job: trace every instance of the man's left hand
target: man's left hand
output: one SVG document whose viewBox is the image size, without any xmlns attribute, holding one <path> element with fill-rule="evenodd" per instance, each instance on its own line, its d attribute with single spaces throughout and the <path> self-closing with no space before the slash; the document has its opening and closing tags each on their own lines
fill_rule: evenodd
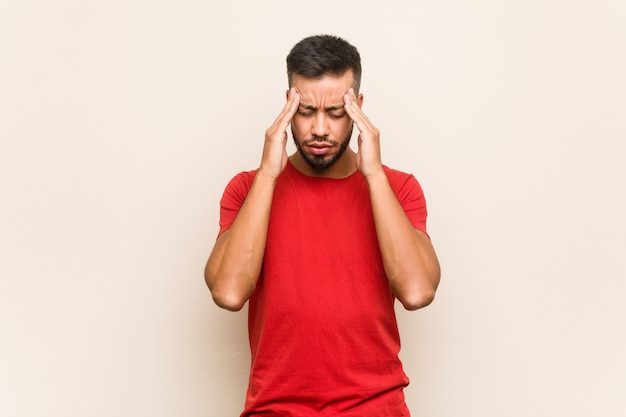
<svg viewBox="0 0 626 417">
<path fill-rule="evenodd" d="M 380 153 L 380 131 L 371 122 L 361 109 L 353 88 L 350 88 L 344 97 L 344 108 L 359 130 L 358 143 L 358 150 L 356 156 L 356 164 L 357 168 L 366 178 L 371 175 L 382 172 L 382 165 Z"/>
</svg>

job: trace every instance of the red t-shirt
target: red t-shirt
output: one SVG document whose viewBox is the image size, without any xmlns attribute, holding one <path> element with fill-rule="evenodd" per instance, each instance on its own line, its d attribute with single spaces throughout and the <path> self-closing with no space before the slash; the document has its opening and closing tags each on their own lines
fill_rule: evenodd
<svg viewBox="0 0 626 417">
<path fill-rule="evenodd" d="M 400 343 L 394 308 L 394 300 L 383 267 L 375 230 L 368 186 L 359 171 L 344 180 L 304 176 L 289 162 L 276 183 L 270 218 L 264 263 L 255 291 L 249 301 L 249 333 L 252 363 L 245 408 L 241 416 L 306 417 L 332 416 L 355 417 L 409 417 L 403 391 L 409 382 L 398 356 Z M 414 176 L 384 167 L 390 184 L 409 219 L 415 228 L 426 232 L 426 206 L 421 188 Z M 257 171 L 239 173 L 229 182 L 221 201 L 220 234 L 230 227 L 246 197 Z"/>
</svg>

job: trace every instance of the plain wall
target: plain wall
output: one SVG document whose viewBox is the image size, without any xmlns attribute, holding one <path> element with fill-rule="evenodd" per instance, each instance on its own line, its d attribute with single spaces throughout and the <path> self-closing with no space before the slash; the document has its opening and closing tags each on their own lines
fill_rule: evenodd
<svg viewBox="0 0 626 417">
<path fill-rule="evenodd" d="M 295 42 L 311 34 L 330 33 L 342 36 L 359 47 L 363 62 L 364 111 L 380 130 L 384 163 L 414 173 L 423 186 L 429 207 L 429 230 L 443 266 L 442 282 L 434 304 L 417 312 L 398 311 L 405 369 L 412 381 L 405 394 L 415 417 L 612 417 L 626 414 L 626 280 L 626 151 L 626 3 L 620 0 L 444 1 L 157 1 L 1 0 L 0 9 L 0 415 L 10 417 L 215 417 L 236 416 L 242 409 L 249 363 L 245 311 L 233 314 L 215 307 L 203 280 L 203 269 L 217 232 L 219 198 L 227 181 L 239 171 L 258 167 L 264 132 L 283 107 L 287 87 L 284 58 Z"/>
</svg>

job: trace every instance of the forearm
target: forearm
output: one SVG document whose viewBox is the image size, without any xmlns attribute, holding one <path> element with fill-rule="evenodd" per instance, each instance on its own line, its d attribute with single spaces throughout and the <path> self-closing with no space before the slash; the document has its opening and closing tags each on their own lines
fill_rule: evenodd
<svg viewBox="0 0 626 417">
<path fill-rule="evenodd" d="M 243 306 L 254 290 L 261 270 L 265 248 L 269 218 L 275 183 L 275 179 L 266 176 L 259 172 L 255 177 L 245 201 L 231 227 L 219 237 L 207 263 L 205 271 L 205 279 L 215 301 L 219 306 L 231 310 L 238 310 Z"/>
<path fill-rule="evenodd" d="M 376 230 L 385 271 L 394 294 L 406 309 L 413 310 L 426 306 L 433 300 L 439 282 L 440 272 L 439 263 L 429 238 L 422 232 L 415 229 L 404 212 L 393 191 L 383 170 L 378 173 L 367 177 L 369 187 Z"/>
</svg>

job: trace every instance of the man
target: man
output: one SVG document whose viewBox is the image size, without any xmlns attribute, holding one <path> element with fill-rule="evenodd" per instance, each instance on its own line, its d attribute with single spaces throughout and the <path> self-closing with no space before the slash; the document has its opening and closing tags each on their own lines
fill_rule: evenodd
<svg viewBox="0 0 626 417">
<path fill-rule="evenodd" d="M 293 47 L 287 58 L 289 88 L 284 109 L 266 132 L 261 164 L 257 170 L 237 174 L 228 185 L 221 200 L 220 232 L 205 269 L 205 279 L 218 306 L 239 311 L 249 300 L 249 334 L 252 360 L 249 384 L 243 416 L 305 417 L 320 416 L 368 417 L 409 417 L 402 390 L 409 384 L 399 359 L 400 343 L 393 303 L 397 298 L 407 310 L 416 310 L 432 302 L 440 277 L 438 261 L 426 231 L 426 207 L 420 186 L 413 176 L 388 168 L 381 163 L 379 131 L 362 112 L 363 95 L 359 93 L 362 72 L 358 50 L 341 38 L 324 35 L 305 38 Z M 287 129 L 289 125 L 298 151 L 288 157 L 286 151 Z M 359 129 L 357 153 L 348 146 L 354 125 Z"/>
</svg>

